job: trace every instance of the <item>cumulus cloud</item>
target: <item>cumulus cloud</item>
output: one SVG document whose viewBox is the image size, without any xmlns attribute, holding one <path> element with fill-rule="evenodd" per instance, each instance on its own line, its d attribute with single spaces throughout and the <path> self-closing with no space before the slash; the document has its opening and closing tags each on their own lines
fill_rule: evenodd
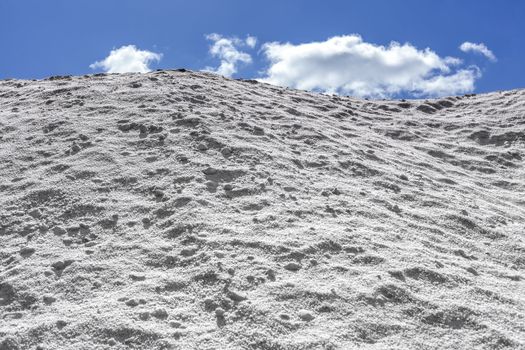
<svg viewBox="0 0 525 350">
<path fill-rule="evenodd" d="M 137 72 L 144 73 L 150 71 L 149 64 L 155 61 L 160 61 L 162 54 L 155 53 L 150 51 L 137 49 L 134 45 L 129 45 L 127 46 L 123 46 L 117 49 L 112 50 L 108 56 L 104 60 L 98 61 L 90 65 L 90 69 L 101 69 L 109 73 L 118 73 Z"/>
<path fill-rule="evenodd" d="M 253 36 L 247 36 L 246 40 L 245 41 L 247 46 L 251 47 L 249 48 L 253 48 L 255 47 L 257 42 L 257 38 Z"/>
<path fill-rule="evenodd" d="M 210 47 L 209 51 L 212 56 L 220 59 L 221 61 L 219 67 L 215 68 L 206 66 L 205 71 L 213 72 L 228 77 L 230 77 L 237 72 L 239 64 L 248 64 L 252 62 L 251 55 L 239 49 L 243 47 L 254 48 L 258 40 L 254 36 L 249 36 L 244 40 L 234 37 L 224 37 L 219 34 L 214 33 L 206 36 L 207 39 L 213 42 L 213 43 Z"/>
<path fill-rule="evenodd" d="M 459 47 L 461 51 L 466 52 L 473 52 L 481 54 L 491 61 L 495 62 L 497 59 L 496 57 L 490 49 L 483 43 L 475 44 L 477 43 L 468 42 L 464 42 Z"/>
<path fill-rule="evenodd" d="M 457 68 L 463 61 L 452 57 L 441 57 L 429 49 L 420 50 L 408 43 L 402 45 L 394 41 L 387 47 L 364 42 L 360 35 L 334 36 L 326 41 L 297 44 L 273 42 L 264 44 L 262 50 L 270 64 L 261 80 L 268 83 L 301 89 L 353 95 L 355 96 L 388 97 L 404 93 L 420 96 L 442 96 L 473 91 L 475 82 L 481 75 L 477 67 Z"/>
</svg>

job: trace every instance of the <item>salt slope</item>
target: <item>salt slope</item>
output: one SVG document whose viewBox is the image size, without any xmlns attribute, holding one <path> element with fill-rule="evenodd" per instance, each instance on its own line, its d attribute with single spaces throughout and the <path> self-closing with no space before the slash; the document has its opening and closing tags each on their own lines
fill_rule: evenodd
<svg viewBox="0 0 525 350">
<path fill-rule="evenodd" d="M 525 347 L 525 171 L 525 90 L 424 101 L 371 101 L 315 94 L 246 81 L 236 81 L 205 73 L 182 71 L 159 71 L 146 74 L 102 75 L 52 78 L 41 81 L 3 80 L 0 84 L 0 349 L 441 349 L 516 349 Z"/>
</svg>

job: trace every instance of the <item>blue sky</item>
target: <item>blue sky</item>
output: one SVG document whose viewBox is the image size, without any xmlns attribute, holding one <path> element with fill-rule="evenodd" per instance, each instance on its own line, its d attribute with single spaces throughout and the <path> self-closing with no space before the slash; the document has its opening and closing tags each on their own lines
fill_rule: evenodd
<svg viewBox="0 0 525 350">
<path fill-rule="evenodd" d="M 207 69 L 241 78 L 261 78 L 272 83 L 306 89 L 356 95 L 382 97 L 440 95 L 468 92 L 484 92 L 525 87 L 525 1 L 451 0 L 416 0 L 319 1 L 301 0 L 230 1 L 204 0 L 181 1 L 41 0 L 1 0 L 0 5 L 0 78 L 38 79 L 53 75 L 80 75 L 111 69 L 101 63 L 112 51 L 133 44 L 137 52 L 148 52 L 158 55 L 145 60 L 148 69 L 185 67 L 194 70 Z M 464 42 L 483 44 L 493 53 L 495 60 L 483 54 L 480 48 L 462 51 L 459 47 Z M 248 35 L 258 39 L 253 47 L 245 42 Z M 209 50 L 218 42 L 215 56 Z M 397 48 L 389 45 L 393 41 L 399 42 Z M 230 65 L 220 67 L 225 58 Z M 207 36 L 216 33 L 214 40 Z"/>
</svg>

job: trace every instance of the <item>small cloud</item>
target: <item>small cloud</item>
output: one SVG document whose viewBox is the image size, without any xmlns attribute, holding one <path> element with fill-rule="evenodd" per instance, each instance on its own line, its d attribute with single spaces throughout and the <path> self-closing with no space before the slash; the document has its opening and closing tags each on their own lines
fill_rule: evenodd
<svg viewBox="0 0 525 350">
<path fill-rule="evenodd" d="M 95 62 L 89 66 L 92 69 L 101 69 L 106 72 L 111 73 L 119 73 L 136 72 L 145 73 L 151 70 L 149 66 L 151 62 L 158 61 L 162 58 L 162 54 L 155 53 L 150 51 L 137 49 L 134 45 L 128 45 L 112 50 L 108 56 L 104 60 Z"/>
<path fill-rule="evenodd" d="M 481 54 L 491 61 L 496 63 L 497 59 L 496 57 L 493 53 L 484 43 L 480 43 L 478 44 L 470 42 L 464 42 L 459 47 L 461 51 L 466 52 L 473 52 Z"/>
<path fill-rule="evenodd" d="M 251 48 L 255 47 L 257 40 L 254 36 L 248 36 L 245 41 L 235 37 L 223 37 L 221 34 L 213 33 L 206 36 L 206 39 L 212 41 L 213 43 L 210 47 L 209 51 L 212 56 L 220 59 L 221 62 L 218 68 L 206 67 L 204 70 L 222 75 L 228 77 L 230 77 L 237 72 L 238 66 L 240 63 L 248 64 L 252 62 L 251 56 L 247 53 L 239 50 L 239 47 L 247 46 L 247 47 Z"/>
<path fill-rule="evenodd" d="M 354 95 L 354 96 L 383 98 L 403 94 L 409 94 L 415 96 L 439 96 L 470 92 L 474 90 L 476 81 L 481 75 L 477 67 L 457 68 L 463 61 L 453 57 L 441 57 L 430 49 L 418 49 L 409 43 L 401 44 L 393 42 L 386 46 L 365 42 L 358 34 L 332 37 L 325 41 L 297 44 L 273 42 L 264 44 L 262 50 L 270 64 L 261 81 L 273 84 L 307 90 Z"/>
<path fill-rule="evenodd" d="M 247 36 L 246 41 L 245 39 L 246 45 L 247 45 L 251 48 L 254 48 L 256 46 L 257 42 L 257 38 L 253 36 Z"/>
</svg>

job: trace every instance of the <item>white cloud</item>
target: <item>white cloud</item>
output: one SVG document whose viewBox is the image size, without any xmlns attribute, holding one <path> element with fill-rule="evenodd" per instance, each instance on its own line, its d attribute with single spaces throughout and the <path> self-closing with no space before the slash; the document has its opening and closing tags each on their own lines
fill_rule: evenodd
<svg viewBox="0 0 525 350">
<path fill-rule="evenodd" d="M 257 38 L 253 36 L 247 36 L 246 41 L 245 39 L 246 45 L 247 45 L 251 48 L 253 48 L 255 47 L 257 42 Z"/>
<path fill-rule="evenodd" d="M 314 42 L 296 45 L 276 42 L 263 44 L 262 50 L 270 64 L 264 76 L 261 80 L 272 84 L 293 87 L 299 89 L 348 94 L 356 96 L 387 97 L 403 93 L 407 93 L 417 96 L 441 96 L 469 92 L 474 89 L 475 80 L 481 76 L 477 67 L 456 70 L 463 61 L 452 57 L 441 57 L 429 49 L 420 50 L 408 43 L 403 45 L 393 42 L 387 47 L 364 42 L 359 35 L 335 36 L 323 42 Z"/>
<path fill-rule="evenodd" d="M 466 52 L 474 52 L 479 53 L 483 55 L 491 61 L 495 62 L 497 59 L 496 57 L 490 49 L 483 43 L 475 44 L 477 43 L 468 42 L 464 42 L 459 47 L 461 51 Z"/>
<path fill-rule="evenodd" d="M 213 42 L 213 43 L 210 47 L 209 51 L 212 56 L 220 59 L 221 61 L 220 66 L 216 68 L 206 66 L 205 71 L 213 72 L 228 77 L 230 77 L 237 72 L 238 65 L 242 63 L 247 64 L 252 62 L 251 56 L 247 53 L 239 50 L 239 47 L 246 46 L 250 48 L 254 48 L 256 44 L 257 40 L 254 36 L 249 36 L 244 40 L 234 37 L 228 38 L 218 34 L 214 33 L 206 36 L 207 39 Z"/>
<path fill-rule="evenodd" d="M 112 50 L 108 56 L 104 60 L 96 62 L 90 65 L 91 70 L 100 68 L 106 72 L 111 73 L 115 73 L 138 72 L 143 73 L 151 71 L 150 70 L 149 66 L 152 62 L 161 60 L 162 54 L 152 52 L 145 50 L 139 50 L 133 45 L 126 46 L 123 46 L 117 49 Z"/>
<path fill-rule="evenodd" d="M 471 66 L 466 69 L 462 69 L 451 75 L 437 75 L 429 79 L 422 80 L 417 83 L 414 90 L 419 91 L 425 91 L 432 92 L 428 95 L 440 96 L 444 96 L 453 94 L 470 92 L 474 90 L 475 86 L 474 84 L 476 79 L 481 78 L 481 72 L 477 66 Z"/>
</svg>

